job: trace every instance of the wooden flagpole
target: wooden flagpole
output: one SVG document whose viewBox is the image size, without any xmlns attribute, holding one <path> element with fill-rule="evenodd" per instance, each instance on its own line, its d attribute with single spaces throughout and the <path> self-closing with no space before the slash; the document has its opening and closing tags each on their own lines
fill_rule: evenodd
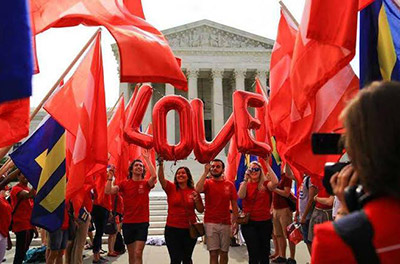
<svg viewBox="0 0 400 264">
<path fill-rule="evenodd" d="M 280 0 L 279 3 L 281 7 L 289 16 L 295 24 L 298 28 L 299 26 L 299 24 L 295 18 L 284 3 L 282 2 L 284 1 Z"/>
<path fill-rule="evenodd" d="M 76 63 L 84 53 L 93 41 L 99 32 L 101 32 L 101 28 L 98 28 L 91 38 L 88 41 L 85 45 L 80 51 L 74 59 L 62 74 L 39 104 L 31 114 L 30 117 L 30 121 L 32 121 L 44 104 L 56 89 L 59 85 L 60 83 L 66 76 Z M 0 168 L 0 172 L 4 173 L 15 164 L 8 158 L 4 165 Z M 0 148 L 0 159 L 2 159 L 8 152 L 11 149 L 12 145 L 6 147 Z M 11 166 L 9 165 L 12 164 Z"/>
<path fill-rule="evenodd" d="M 121 93 L 119 97 L 112 108 L 111 109 L 108 113 L 107 115 L 107 119 L 111 118 L 112 115 L 114 110 L 121 98 L 124 94 L 125 93 Z"/>
</svg>

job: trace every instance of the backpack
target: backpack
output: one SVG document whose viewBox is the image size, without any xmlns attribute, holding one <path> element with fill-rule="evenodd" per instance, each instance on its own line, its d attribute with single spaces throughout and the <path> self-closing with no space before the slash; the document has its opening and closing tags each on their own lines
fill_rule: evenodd
<svg viewBox="0 0 400 264">
<path fill-rule="evenodd" d="M 41 263 L 46 262 L 46 255 L 45 257 L 46 250 L 46 246 L 42 246 L 42 247 L 33 248 L 29 249 L 26 253 L 25 262 L 23 263 Z"/>
</svg>

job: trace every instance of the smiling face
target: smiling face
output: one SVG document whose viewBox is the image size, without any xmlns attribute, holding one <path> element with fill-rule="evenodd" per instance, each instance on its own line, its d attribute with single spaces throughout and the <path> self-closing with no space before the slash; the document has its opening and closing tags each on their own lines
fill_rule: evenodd
<svg viewBox="0 0 400 264">
<path fill-rule="evenodd" d="M 133 165 L 131 170 L 132 174 L 138 176 L 142 177 L 144 172 L 144 166 L 142 162 L 140 161 L 135 161 Z"/>
<path fill-rule="evenodd" d="M 224 171 L 223 165 L 221 161 L 214 161 L 211 163 L 210 174 L 214 177 L 219 178 L 222 174 Z"/>
<path fill-rule="evenodd" d="M 260 178 L 261 172 L 261 168 L 258 164 L 254 163 L 251 163 L 249 168 L 250 178 L 252 182 L 258 182 Z"/>
<path fill-rule="evenodd" d="M 188 178 L 188 176 L 186 170 L 183 168 L 179 168 L 181 169 L 177 170 L 175 177 L 177 183 L 180 184 L 187 184 Z"/>
</svg>

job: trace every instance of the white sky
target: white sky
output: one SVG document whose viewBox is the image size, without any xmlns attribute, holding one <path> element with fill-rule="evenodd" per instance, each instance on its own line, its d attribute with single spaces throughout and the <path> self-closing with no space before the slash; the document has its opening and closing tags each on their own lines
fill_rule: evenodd
<svg viewBox="0 0 400 264">
<path fill-rule="evenodd" d="M 204 19 L 208 19 L 226 25 L 266 37 L 271 39 L 275 39 L 280 16 L 278 0 L 167 0 L 142 0 L 143 8 L 147 21 L 158 29 L 161 30 Z M 35 75 L 33 81 L 33 95 L 31 99 L 31 106 L 35 106 L 39 103 L 90 37 L 92 36 L 96 29 L 95 27 L 80 27 L 51 29 L 37 36 L 37 48 L 40 70 L 40 74 Z M 107 30 L 103 30 L 102 37 L 104 71 L 107 106 L 113 106 L 118 97 L 119 83 L 117 68 L 117 64 L 110 45 L 115 42 Z M 305 0 L 283 0 L 298 21 L 300 21 L 301 15 Z"/>
</svg>

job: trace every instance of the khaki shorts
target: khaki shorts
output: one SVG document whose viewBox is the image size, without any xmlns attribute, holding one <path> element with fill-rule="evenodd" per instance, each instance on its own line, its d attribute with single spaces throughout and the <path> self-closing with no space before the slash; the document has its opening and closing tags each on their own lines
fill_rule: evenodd
<svg viewBox="0 0 400 264">
<path fill-rule="evenodd" d="M 275 236 L 282 236 L 287 237 L 286 231 L 286 227 L 292 223 L 293 221 L 292 217 L 293 215 L 292 211 L 288 208 L 284 208 L 282 209 L 274 209 L 273 212 L 273 231 Z"/>
<path fill-rule="evenodd" d="M 205 223 L 205 229 L 207 246 L 207 250 L 211 251 L 220 249 L 222 251 L 227 252 L 229 251 L 230 243 L 231 225 L 220 224 L 210 223 Z"/>
</svg>

